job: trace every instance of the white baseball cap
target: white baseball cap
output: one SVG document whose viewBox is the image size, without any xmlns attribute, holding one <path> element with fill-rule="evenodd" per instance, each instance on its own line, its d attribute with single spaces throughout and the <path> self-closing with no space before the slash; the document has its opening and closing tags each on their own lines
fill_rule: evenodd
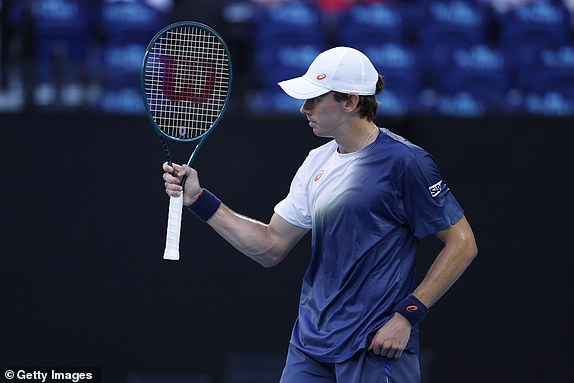
<svg viewBox="0 0 574 383">
<path fill-rule="evenodd" d="M 367 56 L 355 49 L 347 47 L 336 47 L 325 51 L 317 56 L 303 76 L 279 82 L 278 85 L 290 96 L 297 99 L 310 99 L 332 91 L 336 91 L 344 93 L 354 93 L 360 95 L 374 95 L 376 91 L 376 86 L 379 74 Z"/>
</svg>

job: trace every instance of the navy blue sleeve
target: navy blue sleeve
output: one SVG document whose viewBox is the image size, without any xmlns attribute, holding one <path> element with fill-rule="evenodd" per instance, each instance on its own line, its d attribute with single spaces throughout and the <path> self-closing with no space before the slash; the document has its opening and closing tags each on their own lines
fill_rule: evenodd
<svg viewBox="0 0 574 383">
<path fill-rule="evenodd" d="M 406 166 L 403 181 L 403 188 L 404 208 L 407 222 L 415 236 L 420 239 L 447 228 L 462 218 L 464 212 L 447 185 L 444 181 L 434 160 L 430 154 L 422 151 Z"/>
</svg>

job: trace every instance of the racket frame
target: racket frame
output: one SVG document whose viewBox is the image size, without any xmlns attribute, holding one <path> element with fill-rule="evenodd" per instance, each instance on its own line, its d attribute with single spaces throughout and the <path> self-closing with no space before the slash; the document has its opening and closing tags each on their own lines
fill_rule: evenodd
<svg viewBox="0 0 574 383">
<path fill-rule="evenodd" d="M 144 102 L 145 112 L 159 136 L 161 140 L 163 150 L 169 164 L 172 166 L 171 155 L 165 139 L 170 141 L 190 143 L 199 141 L 191 155 L 187 163 L 190 167 L 200 148 L 207 137 L 219 123 L 223 116 L 227 108 L 231 96 L 232 82 L 232 62 L 229 48 L 221 36 L 212 28 L 202 23 L 191 21 L 181 21 L 169 25 L 161 29 L 152 39 L 147 46 L 142 63 L 142 67 L 140 75 L 141 92 Z M 174 137 L 165 133 L 157 124 L 151 113 L 145 87 L 145 69 L 151 50 L 155 44 L 166 32 L 184 26 L 189 26 L 204 29 L 217 38 L 224 48 L 228 59 L 229 73 L 228 90 L 224 104 L 216 120 L 212 123 L 210 128 L 200 135 L 192 138 L 182 138 Z"/>
<path fill-rule="evenodd" d="M 223 116 L 227 108 L 231 96 L 232 84 L 232 62 L 229 48 L 221 36 L 212 28 L 202 23 L 191 21 L 182 21 L 170 24 L 160 30 L 150 41 L 146 49 L 142 62 L 140 77 L 141 91 L 143 101 L 146 113 L 160 139 L 166 160 L 171 167 L 173 165 L 172 158 L 167 141 L 171 141 L 185 143 L 197 143 L 186 165 L 191 166 L 204 142 L 209 135 L 219 123 Z M 210 127 L 203 133 L 195 137 L 189 138 L 174 137 L 166 133 L 159 127 L 152 114 L 146 91 L 146 82 L 145 78 L 148 59 L 157 41 L 165 35 L 168 31 L 176 29 L 181 27 L 190 27 L 204 29 L 210 34 L 216 37 L 225 51 L 228 67 L 228 77 L 227 93 L 221 109 L 216 119 L 212 122 Z M 181 222 L 181 211 L 183 207 L 183 191 L 180 197 L 171 197 L 168 218 L 168 229 L 164 259 L 175 260 L 179 260 L 179 238 Z M 172 226 L 171 221 L 178 221 L 174 230 L 169 230 Z M 177 241 L 177 247 L 168 245 Z M 185 182 L 185 176 L 181 183 L 183 189 Z M 179 215 L 179 218 L 174 218 L 174 215 Z"/>
</svg>

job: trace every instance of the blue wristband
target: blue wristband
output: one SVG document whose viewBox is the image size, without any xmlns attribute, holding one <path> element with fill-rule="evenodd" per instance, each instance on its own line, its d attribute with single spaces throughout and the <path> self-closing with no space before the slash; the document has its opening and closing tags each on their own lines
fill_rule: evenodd
<svg viewBox="0 0 574 383">
<path fill-rule="evenodd" d="M 200 219 L 205 222 L 209 220 L 215 213 L 221 204 L 221 202 L 216 196 L 206 189 L 202 189 L 201 193 L 195 202 L 188 207 L 189 210 Z"/>
<path fill-rule="evenodd" d="M 401 314 L 414 326 L 421 322 L 428 312 L 429 310 L 422 302 L 412 295 L 410 295 L 398 303 L 395 307 L 393 311 Z"/>
</svg>

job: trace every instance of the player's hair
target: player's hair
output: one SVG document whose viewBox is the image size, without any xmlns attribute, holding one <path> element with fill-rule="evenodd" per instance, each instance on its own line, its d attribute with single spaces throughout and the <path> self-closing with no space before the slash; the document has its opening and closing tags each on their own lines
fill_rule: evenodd
<svg viewBox="0 0 574 383">
<path fill-rule="evenodd" d="M 384 89 L 384 78 L 379 73 L 379 77 L 377 82 L 376 87 L 375 95 L 359 96 L 359 101 L 357 109 L 360 117 L 365 118 L 369 121 L 374 121 L 377 111 L 379 104 L 378 100 L 376 99 L 376 95 L 382 93 Z M 334 93 L 334 97 L 336 101 L 344 101 L 349 98 L 349 94 L 335 91 Z"/>
</svg>

